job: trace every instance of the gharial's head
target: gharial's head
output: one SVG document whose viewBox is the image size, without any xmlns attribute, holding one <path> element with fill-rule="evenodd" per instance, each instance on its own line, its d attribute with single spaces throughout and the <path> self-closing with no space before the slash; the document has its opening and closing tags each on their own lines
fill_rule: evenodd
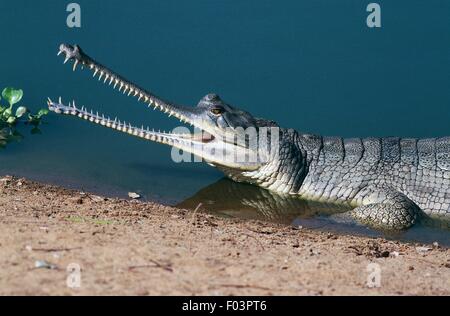
<svg viewBox="0 0 450 316">
<path fill-rule="evenodd" d="M 169 145 L 202 158 L 208 163 L 221 168 L 232 169 L 238 171 L 252 171 L 257 170 L 266 164 L 271 155 L 276 155 L 278 150 L 274 150 L 280 131 L 274 122 L 254 117 L 249 113 L 226 104 L 217 94 L 209 94 L 202 98 L 196 107 L 179 106 L 165 101 L 160 98 L 128 81 L 122 77 L 96 62 L 88 56 L 77 46 L 62 44 L 58 54 L 65 54 L 65 63 L 70 60 L 74 61 L 73 68 L 74 72 L 79 64 L 89 69 L 100 79 L 122 92 L 134 97 L 148 105 L 195 127 L 197 130 L 194 134 L 185 127 L 175 129 L 173 133 L 158 132 L 148 129 L 134 127 L 124 122 L 107 118 L 103 115 L 96 114 L 83 108 L 77 108 L 74 104 L 64 105 L 59 99 L 59 102 L 48 101 L 49 109 L 57 113 L 71 115 L 152 141 Z"/>
</svg>

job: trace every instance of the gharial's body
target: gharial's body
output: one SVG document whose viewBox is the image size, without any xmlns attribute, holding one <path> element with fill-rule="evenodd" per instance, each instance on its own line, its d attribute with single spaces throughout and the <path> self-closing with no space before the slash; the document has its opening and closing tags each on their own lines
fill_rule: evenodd
<svg viewBox="0 0 450 316">
<path fill-rule="evenodd" d="M 353 216 L 373 226 L 383 228 L 408 226 L 416 221 L 422 212 L 432 217 L 446 219 L 450 218 L 450 137 L 434 139 L 421 139 L 390 137 L 386 138 L 354 138 L 324 137 L 316 135 L 303 134 L 291 129 L 282 131 L 281 150 L 278 161 L 273 161 L 259 170 L 247 172 L 236 172 L 232 169 L 220 167 L 229 177 L 237 181 L 249 182 L 279 193 L 298 195 L 306 199 L 327 202 L 343 203 L 358 207 L 352 212 Z"/>
<path fill-rule="evenodd" d="M 228 176 L 237 181 L 252 183 L 277 193 L 296 195 L 308 199 L 346 204 L 356 207 L 348 215 L 357 220 L 374 227 L 385 229 L 403 229 L 409 227 L 425 216 L 431 216 L 446 219 L 450 218 L 450 138 L 429 139 L 371 138 L 358 138 L 346 139 L 305 134 L 291 129 L 279 128 L 274 122 L 256 118 L 250 114 L 224 103 L 217 95 L 211 94 L 202 99 L 196 108 L 173 105 L 140 88 L 99 64 L 85 54 L 77 46 L 63 45 L 59 48 L 66 56 L 66 60 L 75 60 L 74 69 L 80 63 L 108 81 L 144 102 L 203 130 L 202 136 L 156 132 L 134 127 L 75 107 L 49 101 L 49 108 L 58 113 L 73 115 L 142 138 L 176 147 L 201 157 L 210 164 L 220 169 Z M 240 129 L 255 128 L 258 141 L 265 140 L 263 146 L 258 148 L 257 160 L 251 161 L 244 159 L 253 149 L 246 140 L 241 143 L 229 140 L 231 136 L 240 136 Z M 276 147 L 271 137 L 262 138 L 260 130 L 272 129 L 268 135 L 276 134 Z M 235 159 L 224 159 L 231 156 Z"/>
</svg>

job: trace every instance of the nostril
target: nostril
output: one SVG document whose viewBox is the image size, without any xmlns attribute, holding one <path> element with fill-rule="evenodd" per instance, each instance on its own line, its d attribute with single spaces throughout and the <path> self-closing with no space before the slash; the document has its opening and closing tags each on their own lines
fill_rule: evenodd
<svg viewBox="0 0 450 316">
<path fill-rule="evenodd" d="M 219 101 L 220 99 L 220 97 L 216 94 L 209 94 L 206 96 L 206 100 L 211 101 Z"/>
</svg>

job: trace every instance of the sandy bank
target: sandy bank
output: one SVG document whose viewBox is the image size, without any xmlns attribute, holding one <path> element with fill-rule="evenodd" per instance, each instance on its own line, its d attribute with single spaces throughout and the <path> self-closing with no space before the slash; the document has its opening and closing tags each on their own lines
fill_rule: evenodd
<svg viewBox="0 0 450 316">
<path fill-rule="evenodd" d="M 389 294 L 427 294 L 450 295 L 450 250 L 438 246 L 396 242 L 377 238 L 338 235 L 305 229 L 297 229 L 269 223 L 225 219 L 152 203 L 111 199 L 10 177 L 0 177 L 0 294 L 60 294 L 67 295 L 90 294 L 169 295 L 173 294 L 190 295 L 320 295 L 349 294 L 366 295 Z M 67 287 L 67 266 L 81 267 L 79 288 Z M 368 288 L 367 280 L 370 273 L 380 282 L 380 287 Z M 48 268 L 35 268 L 46 263 Z"/>
</svg>

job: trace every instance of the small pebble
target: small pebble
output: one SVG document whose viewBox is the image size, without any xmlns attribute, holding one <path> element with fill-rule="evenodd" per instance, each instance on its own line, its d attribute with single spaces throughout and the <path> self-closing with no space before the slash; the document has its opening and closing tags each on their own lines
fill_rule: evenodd
<svg viewBox="0 0 450 316">
<path fill-rule="evenodd" d="M 433 249 L 429 247 L 416 247 L 416 251 L 420 254 L 424 254 Z"/>
<path fill-rule="evenodd" d="M 40 269 L 48 269 L 53 270 L 57 269 L 57 266 L 48 262 L 44 260 L 39 260 L 35 261 L 35 268 Z"/>
<path fill-rule="evenodd" d="M 129 192 L 128 195 L 131 199 L 140 199 L 141 197 L 140 195 L 134 192 Z"/>
<path fill-rule="evenodd" d="M 95 195 L 92 195 L 90 196 L 93 201 L 96 202 L 103 202 L 105 199 L 103 197 Z"/>
</svg>

